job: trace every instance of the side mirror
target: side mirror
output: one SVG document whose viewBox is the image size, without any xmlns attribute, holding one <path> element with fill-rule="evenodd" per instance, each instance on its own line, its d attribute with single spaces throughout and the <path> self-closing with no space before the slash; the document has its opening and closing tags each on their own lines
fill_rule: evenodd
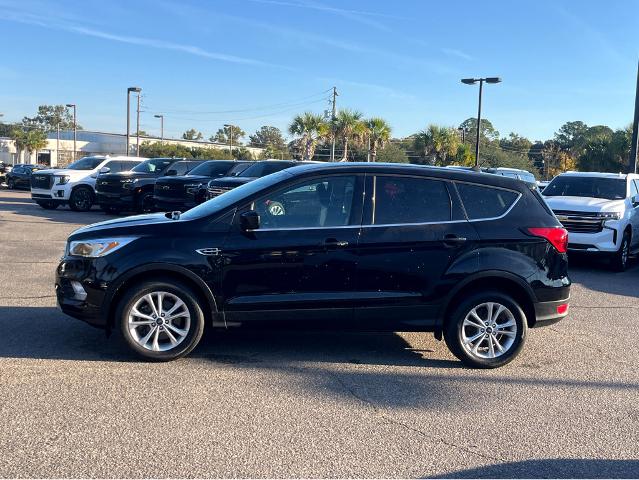
<svg viewBox="0 0 639 480">
<path fill-rule="evenodd" d="M 250 231 L 259 229 L 260 221 L 260 215 L 255 211 L 251 210 L 244 213 L 240 215 L 240 227 L 242 231 Z"/>
<path fill-rule="evenodd" d="M 171 169 L 167 171 L 165 175 L 168 176 L 176 176 L 177 174 L 177 170 L 173 169 Z"/>
<path fill-rule="evenodd" d="M 101 168 L 99 172 L 101 174 L 105 174 L 110 172 L 112 170 L 108 167 L 105 166 Z"/>
<path fill-rule="evenodd" d="M 632 201 L 633 207 L 635 207 L 639 206 L 639 195 L 636 195 L 632 197 Z"/>
</svg>

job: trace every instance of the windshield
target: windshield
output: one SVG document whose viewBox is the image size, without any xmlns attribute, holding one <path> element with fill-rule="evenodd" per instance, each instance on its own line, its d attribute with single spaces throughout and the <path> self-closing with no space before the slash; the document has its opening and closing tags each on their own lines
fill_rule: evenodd
<svg viewBox="0 0 639 480">
<path fill-rule="evenodd" d="M 202 164 L 198 166 L 189 172 L 189 175 L 210 176 L 208 177 L 225 176 L 230 168 L 236 162 L 232 161 L 210 161 Z"/>
<path fill-rule="evenodd" d="M 66 168 L 70 170 L 94 170 L 101 163 L 106 159 L 103 157 L 84 157 L 74 162 L 67 167 Z"/>
<path fill-rule="evenodd" d="M 242 172 L 239 176 L 244 177 L 262 177 L 282 170 L 291 167 L 295 164 L 291 162 L 276 162 L 266 161 L 264 162 L 259 162 L 252 165 Z"/>
<path fill-rule="evenodd" d="M 160 172 L 164 170 L 176 161 L 172 159 L 151 159 L 137 165 L 130 171 L 141 173 L 155 173 Z"/>
<path fill-rule="evenodd" d="M 542 194 L 547 197 L 554 196 L 569 196 L 599 198 L 611 200 L 622 199 L 626 198 L 626 181 L 622 178 L 580 177 L 574 176 L 558 176 L 543 190 Z"/>
<path fill-rule="evenodd" d="M 276 173 L 267 177 L 263 177 L 235 188 L 201 204 L 183 213 L 180 218 L 190 220 L 209 216 L 247 198 L 260 191 L 288 177 L 287 173 Z"/>
</svg>

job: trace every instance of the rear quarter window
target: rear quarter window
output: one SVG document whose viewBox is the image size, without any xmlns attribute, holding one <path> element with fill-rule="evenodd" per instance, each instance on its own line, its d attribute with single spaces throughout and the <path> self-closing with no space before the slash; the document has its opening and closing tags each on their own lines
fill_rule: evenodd
<svg viewBox="0 0 639 480">
<path fill-rule="evenodd" d="M 478 219 L 486 219 L 498 217 L 506 213 L 519 197 L 518 193 L 513 191 L 473 184 L 461 183 L 456 183 L 460 196 L 469 219 L 473 220 Z"/>
</svg>

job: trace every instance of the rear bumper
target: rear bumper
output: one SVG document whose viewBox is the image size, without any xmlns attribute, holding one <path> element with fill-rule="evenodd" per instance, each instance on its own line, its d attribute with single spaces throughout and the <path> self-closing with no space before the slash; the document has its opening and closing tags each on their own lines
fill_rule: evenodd
<svg viewBox="0 0 639 480">
<path fill-rule="evenodd" d="M 568 305 L 569 303 L 569 298 L 561 300 L 544 302 L 538 302 L 534 304 L 535 314 L 535 322 L 533 327 L 541 327 L 551 325 L 558 322 L 567 316 L 569 309 Z"/>
</svg>

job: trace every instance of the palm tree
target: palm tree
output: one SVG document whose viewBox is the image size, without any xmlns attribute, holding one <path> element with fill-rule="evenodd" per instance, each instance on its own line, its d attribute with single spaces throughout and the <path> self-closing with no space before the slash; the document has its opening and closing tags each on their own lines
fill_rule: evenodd
<svg viewBox="0 0 639 480">
<path fill-rule="evenodd" d="M 390 140 L 391 134 L 391 128 L 385 120 L 377 116 L 366 121 L 367 134 L 369 141 L 369 153 L 371 162 L 375 162 L 377 155 L 377 147 L 381 148 Z"/>
<path fill-rule="evenodd" d="M 443 166 L 447 164 L 447 158 L 455 156 L 457 152 L 460 143 L 458 133 L 454 128 L 442 127 L 435 125 L 430 125 L 427 129 L 419 133 L 414 145 L 422 148 L 426 157 L 430 155 L 435 158 L 433 163 Z"/>
<path fill-rule="evenodd" d="M 342 139 L 343 143 L 343 152 L 342 161 L 347 161 L 348 157 L 348 145 L 350 140 L 357 141 L 361 139 L 365 135 L 366 127 L 362 120 L 363 116 L 361 112 L 345 109 L 339 111 L 336 116 L 334 127 L 336 135 Z"/>
<path fill-rule="evenodd" d="M 324 138 L 330 133 L 330 128 L 322 115 L 316 114 L 310 112 L 306 112 L 296 116 L 289 127 L 289 132 L 293 135 L 300 137 L 298 141 L 302 148 L 302 160 L 311 160 L 314 154 L 315 147 L 319 139 Z"/>
</svg>

